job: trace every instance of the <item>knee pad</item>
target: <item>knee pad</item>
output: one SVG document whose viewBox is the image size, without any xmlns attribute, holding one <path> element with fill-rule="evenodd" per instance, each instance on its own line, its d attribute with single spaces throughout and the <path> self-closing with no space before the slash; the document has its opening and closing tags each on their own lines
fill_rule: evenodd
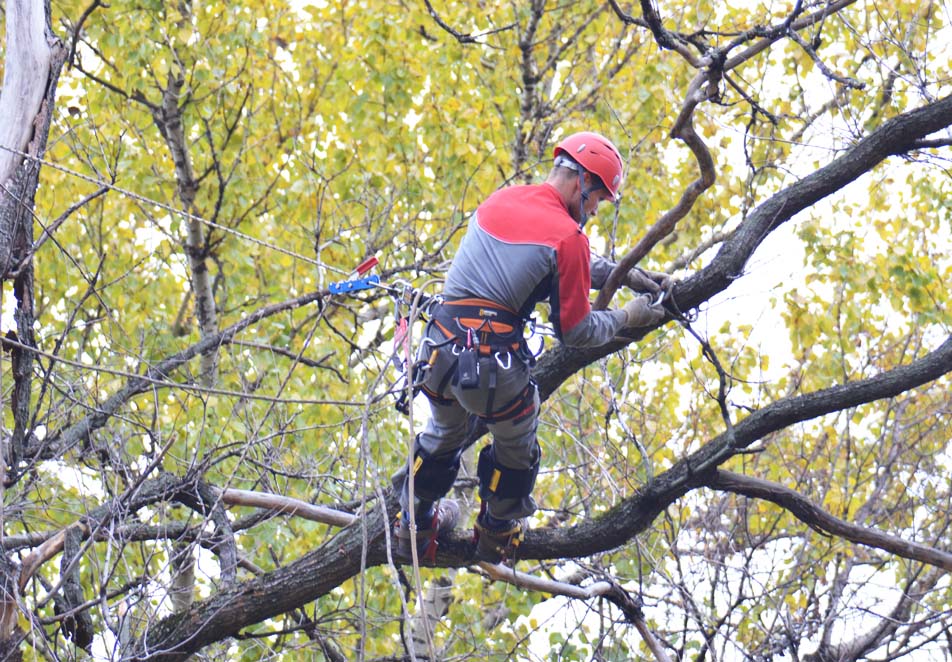
<svg viewBox="0 0 952 662">
<path fill-rule="evenodd" d="M 456 479 L 460 466 L 460 454 L 456 453 L 448 457 L 437 458 L 430 455 L 421 449 L 416 449 L 411 475 L 414 482 L 414 495 L 420 498 L 435 501 L 445 495 L 452 487 Z"/>
<path fill-rule="evenodd" d="M 514 469 L 503 466 L 496 461 L 493 446 L 488 444 L 480 451 L 477 467 L 477 473 L 480 483 L 480 496 L 484 499 L 491 495 L 501 498 L 525 498 L 531 494 L 538 474 L 541 454 L 541 449 L 536 442 L 534 450 L 535 458 L 531 467 L 527 469 Z"/>
</svg>

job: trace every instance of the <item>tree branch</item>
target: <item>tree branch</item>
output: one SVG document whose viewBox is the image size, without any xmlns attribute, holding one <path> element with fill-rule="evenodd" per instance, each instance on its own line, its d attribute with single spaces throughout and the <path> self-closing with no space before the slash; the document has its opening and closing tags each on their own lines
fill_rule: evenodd
<svg viewBox="0 0 952 662">
<path fill-rule="evenodd" d="M 678 283 L 672 291 L 671 305 L 683 311 L 691 310 L 726 289 L 743 274 L 746 263 L 768 235 L 797 214 L 867 173 L 887 157 L 907 151 L 920 140 L 952 124 L 952 94 L 927 105 L 892 118 L 827 165 L 781 190 L 753 209 L 747 218 L 723 244 L 711 263 L 692 276 Z M 546 352 L 533 370 L 533 376 L 538 384 L 541 398 L 545 399 L 578 370 L 618 350 L 650 333 L 654 328 L 634 329 L 634 336 L 598 347 L 582 348 L 558 346 Z"/>
<path fill-rule="evenodd" d="M 772 502 L 787 510 L 811 528 L 857 543 L 885 551 L 898 556 L 935 566 L 952 572 L 952 554 L 929 546 L 909 541 L 843 520 L 832 515 L 800 493 L 777 483 L 720 469 L 713 472 L 705 482 L 707 487 Z"/>
<path fill-rule="evenodd" d="M 786 36 L 792 31 L 798 31 L 821 22 L 830 16 L 855 3 L 857 0 L 840 0 L 822 8 L 814 13 L 795 20 L 791 24 L 786 21 L 779 25 L 765 30 L 757 30 L 746 33 L 735 38 L 732 42 L 721 49 L 724 54 L 728 53 L 754 37 L 763 35 L 761 39 L 734 56 L 727 59 L 724 65 L 724 72 L 730 71 L 767 49 L 774 43 Z"/>
<path fill-rule="evenodd" d="M 647 626 L 641 608 L 641 603 L 614 581 L 602 580 L 585 587 L 547 579 L 521 572 L 503 565 L 480 562 L 478 566 L 490 580 L 505 582 L 521 588 L 583 600 L 599 597 L 607 599 L 620 608 L 628 622 L 636 627 L 655 657 L 660 662 L 669 662 L 669 658 L 662 645 Z"/>
<path fill-rule="evenodd" d="M 163 380 L 193 358 L 212 348 L 229 343 L 238 333 L 271 316 L 315 302 L 322 303 L 328 294 L 326 290 L 310 293 L 281 302 L 266 306 L 220 332 L 207 336 L 180 352 L 152 366 L 140 377 L 130 378 L 125 385 L 81 420 L 51 435 L 43 451 L 43 457 L 59 455 L 60 449 L 71 446 L 108 422 L 112 415 L 133 397 L 155 387 L 155 382 Z"/>
<path fill-rule="evenodd" d="M 520 559 L 569 558 L 588 556 L 618 547 L 652 525 L 657 515 L 684 494 L 707 483 L 716 467 L 745 447 L 779 429 L 828 413 L 893 396 L 934 380 L 952 370 L 952 336 L 933 352 L 911 363 L 865 380 L 775 402 L 736 424 L 732 441 L 721 435 L 662 474 L 651 483 L 601 517 L 564 529 L 530 530 L 520 548 Z M 139 659 L 183 660 L 193 652 L 233 634 L 246 626 L 288 611 L 319 597 L 369 567 L 389 562 L 383 533 L 399 507 L 392 494 L 388 502 L 351 524 L 319 548 L 288 565 L 246 582 L 239 583 L 192 607 L 186 614 L 164 619 L 146 633 L 146 639 L 140 642 Z M 472 564 L 475 548 L 468 533 L 454 532 L 441 541 L 435 565 L 458 567 Z"/>
<path fill-rule="evenodd" d="M 427 11 L 440 28 L 455 38 L 459 43 L 466 44 L 474 44 L 479 43 L 479 39 L 486 36 L 511 29 L 514 25 L 510 25 L 476 34 L 465 33 L 461 33 L 450 26 L 436 11 L 429 0 L 424 0 Z M 423 30 L 421 26 L 421 34 L 428 36 Z"/>
</svg>

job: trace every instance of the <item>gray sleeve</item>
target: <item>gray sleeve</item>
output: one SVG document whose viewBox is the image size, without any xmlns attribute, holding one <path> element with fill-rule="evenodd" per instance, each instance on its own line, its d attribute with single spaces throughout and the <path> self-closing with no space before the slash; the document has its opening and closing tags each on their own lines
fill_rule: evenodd
<svg viewBox="0 0 952 662">
<path fill-rule="evenodd" d="M 563 333 L 562 342 L 568 346 L 579 347 L 604 345 L 613 339 L 626 320 L 626 316 L 623 310 L 608 310 L 604 311 L 592 311 L 568 332 Z"/>
<path fill-rule="evenodd" d="M 604 285 L 615 266 L 614 262 L 593 253 L 591 256 L 591 264 L 590 268 L 591 276 L 591 289 L 600 290 Z"/>
</svg>

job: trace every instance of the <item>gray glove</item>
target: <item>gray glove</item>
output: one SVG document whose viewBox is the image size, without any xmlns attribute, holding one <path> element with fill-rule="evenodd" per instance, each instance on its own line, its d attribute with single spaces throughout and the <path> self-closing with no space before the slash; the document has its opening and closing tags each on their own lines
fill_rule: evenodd
<svg viewBox="0 0 952 662">
<path fill-rule="evenodd" d="M 654 272 L 635 267 L 627 273 L 624 283 L 628 288 L 638 292 L 644 292 L 657 295 L 662 291 L 669 292 L 677 281 L 672 277 L 667 274 L 660 272 Z"/>
<path fill-rule="evenodd" d="M 650 304 L 652 300 L 650 295 L 647 294 L 636 297 L 625 305 L 622 309 L 626 316 L 626 321 L 625 326 L 632 327 L 641 327 L 654 325 L 664 319 L 666 312 L 660 305 L 655 306 Z"/>
</svg>

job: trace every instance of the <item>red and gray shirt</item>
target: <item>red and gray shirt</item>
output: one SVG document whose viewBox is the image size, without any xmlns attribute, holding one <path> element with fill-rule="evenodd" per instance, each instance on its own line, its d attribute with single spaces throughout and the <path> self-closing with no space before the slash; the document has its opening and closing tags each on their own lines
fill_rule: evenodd
<svg viewBox="0 0 952 662">
<path fill-rule="evenodd" d="M 591 255 L 588 238 L 566 208 L 558 191 L 548 183 L 536 185 L 514 186 L 497 191 L 478 207 L 448 273 L 443 294 L 449 300 L 477 297 L 496 302 L 529 317 L 538 302 L 549 300 L 550 320 L 559 339 L 569 346 L 595 346 L 608 343 L 625 322 L 623 311 L 591 311 L 589 290 L 603 285 L 613 266 L 611 262 Z"/>
</svg>

